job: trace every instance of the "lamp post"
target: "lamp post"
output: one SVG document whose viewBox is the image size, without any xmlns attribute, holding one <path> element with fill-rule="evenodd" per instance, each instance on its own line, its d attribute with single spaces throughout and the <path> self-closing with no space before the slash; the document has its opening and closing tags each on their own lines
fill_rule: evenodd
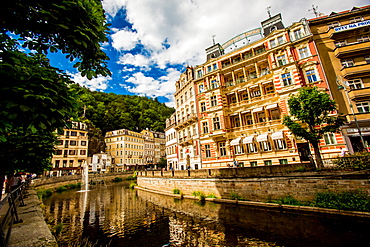
<svg viewBox="0 0 370 247">
<path fill-rule="evenodd" d="M 346 85 L 343 83 L 341 79 L 337 78 L 338 89 L 339 91 L 344 90 L 346 97 L 348 103 L 351 110 L 351 113 L 354 119 L 356 125 L 356 129 L 357 127 L 360 138 L 361 146 L 362 146 L 361 148 L 366 150 L 368 152 L 367 146 L 365 142 L 364 141 L 360 127 L 353 109 L 353 106 L 350 100 L 347 89 Z"/>
</svg>

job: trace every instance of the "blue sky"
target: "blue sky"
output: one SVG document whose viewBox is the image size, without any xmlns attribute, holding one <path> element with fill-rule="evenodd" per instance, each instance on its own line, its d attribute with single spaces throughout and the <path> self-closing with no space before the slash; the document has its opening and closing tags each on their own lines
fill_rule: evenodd
<svg viewBox="0 0 370 247">
<path fill-rule="evenodd" d="M 284 25 L 288 26 L 304 17 L 309 19 L 315 17 L 311 6 L 318 7 L 318 11 L 326 15 L 332 12 L 338 12 L 370 4 L 368 0 L 350 0 L 346 1 L 332 0 L 320 0 L 315 3 L 304 0 L 211 0 L 103 0 L 103 6 L 106 12 L 107 19 L 111 26 L 111 31 L 109 35 L 109 42 L 101 45 L 110 58 L 109 67 L 112 72 L 112 77 L 100 77 L 90 80 L 81 76 L 61 54 L 51 54 L 49 57 L 53 65 L 67 72 L 75 82 L 94 90 L 119 94 L 139 95 L 158 98 L 160 102 L 164 102 L 169 106 L 173 106 L 173 94 L 175 90 L 175 83 L 187 65 L 194 66 L 205 62 L 205 49 L 212 45 L 212 36 L 215 35 L 215 41 L 222 44 L 236 35 L 255 28 L 260 27 L 260 22 L 268 18 L 267 7 L 271 6 L 270 11 L 272 15 L 281 13 Z"/>
</svg>

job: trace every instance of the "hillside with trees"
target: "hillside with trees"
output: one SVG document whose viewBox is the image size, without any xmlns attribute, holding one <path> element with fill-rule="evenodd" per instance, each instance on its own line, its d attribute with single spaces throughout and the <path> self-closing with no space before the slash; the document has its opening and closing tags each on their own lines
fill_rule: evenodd
<svg viewBox="0 0 370 247">
<path fill-rule="evenodd" d="M 119 95 L 112 93 L 107 93 L 94 91 L 90 91 L 89 89 L 74 84 L 72 87 L 74 88 L 79 96 L 80 111 L 78 113 L 79 116 L 84 116 L 94 125 L 101 130 L 103 135 L 108 131 L 120 129 L 126 129 L 139 132 L 142 130 L 147 128 L 151 130 L 164 132 L 165 124 L 165 120 L 170 117 L 175 110 L 173 108 L 167 107 L 164 103 L 160 103 L 157 99 L 153 99 L 141 96 L 127 95 Z"/>
</svg>

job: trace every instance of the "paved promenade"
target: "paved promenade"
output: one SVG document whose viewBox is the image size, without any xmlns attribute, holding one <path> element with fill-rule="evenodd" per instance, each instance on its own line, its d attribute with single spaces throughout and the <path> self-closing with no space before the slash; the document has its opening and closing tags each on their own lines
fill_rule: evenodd
<svg viewBox="0 0 370 247">
<path fill-rule="evenodd" d="M 51 233 L 44 219 L 40 201 L 37 196 L 33 186 L 31 185 L 27 193 L 27 198 L 24 199 L 26 206 L 18 207 L 18 213 L 19 219 L 23 220 L 23 223 L 14 224 L 12 230 L 9 242 L 9 247 L 37 247 L 58 246 L 55 237 Z"/>
</svg>

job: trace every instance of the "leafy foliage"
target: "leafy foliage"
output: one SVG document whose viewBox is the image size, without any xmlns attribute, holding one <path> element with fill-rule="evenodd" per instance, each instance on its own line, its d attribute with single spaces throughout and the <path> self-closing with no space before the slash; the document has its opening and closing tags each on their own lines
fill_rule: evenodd
<svg viewBox="0 0 370 247">
<path fill-rule="evenodd" d="M 365 211 L 370 212 L 370 197 L 365 193 L 361 191 L 351 192 L 344 191 L 346 192 L 327 192 L 317 193 L 313 203 L 313 206 L 328 208 L 338 209 L 342 210 L 346 210 Z"/>
<path fill-rule="evenodd" d="M 352 155 L 347 155 L 343 157 L 338 157 L 334 162 L 336 169 L 348 169 L 363 170 L 370 169 L 370 155 L 367 151 L 363 153 L 356 153 Z"/>
<path fill-rule="evenodd" d="M 102 131 L 103 137 L 107 131 L 122 129 L 126 129 L 136 131 L 140 131 L 147 128 L 153 130 L 163 132 L 165 127 L 165 120 L 170 117 L 174 110 L 173 108 L 169 108 L 165 104 L 149 98 L 140 96 L 123 95 L 119 95 L 111 93 L 97 92 L 93 92 L 88 89 L 75 84 L 71 86 L 79 96 L 79 105 L 86 108 L 81 107 L 78 114 L 83 116 L 85 110 L 85 116 L 95 126 Z"/>
<path fill-rule="evenodd" d="M 341 126 L 345 123 L 345 119 L 341 116 L 332 115 L 336 110 L 336 105 L 334 100 L 331 100 L 329 94 L 319 91 L 317 87 L 304 87 L 299 90 L 298 95 L 293 95 L 289 98 L 288 103 L 291 116 L 284 116 L 284 123 L 291 131 L 294 135 L 301 137 L 310 142 L 314 149 L 316 158 L 318 164 L 318 168 L 321 168 L 322 164 L 321 154 L 320 154 L 318 145 L 320 140 L 326 132 L 337 132 Z"/>
</svg>

